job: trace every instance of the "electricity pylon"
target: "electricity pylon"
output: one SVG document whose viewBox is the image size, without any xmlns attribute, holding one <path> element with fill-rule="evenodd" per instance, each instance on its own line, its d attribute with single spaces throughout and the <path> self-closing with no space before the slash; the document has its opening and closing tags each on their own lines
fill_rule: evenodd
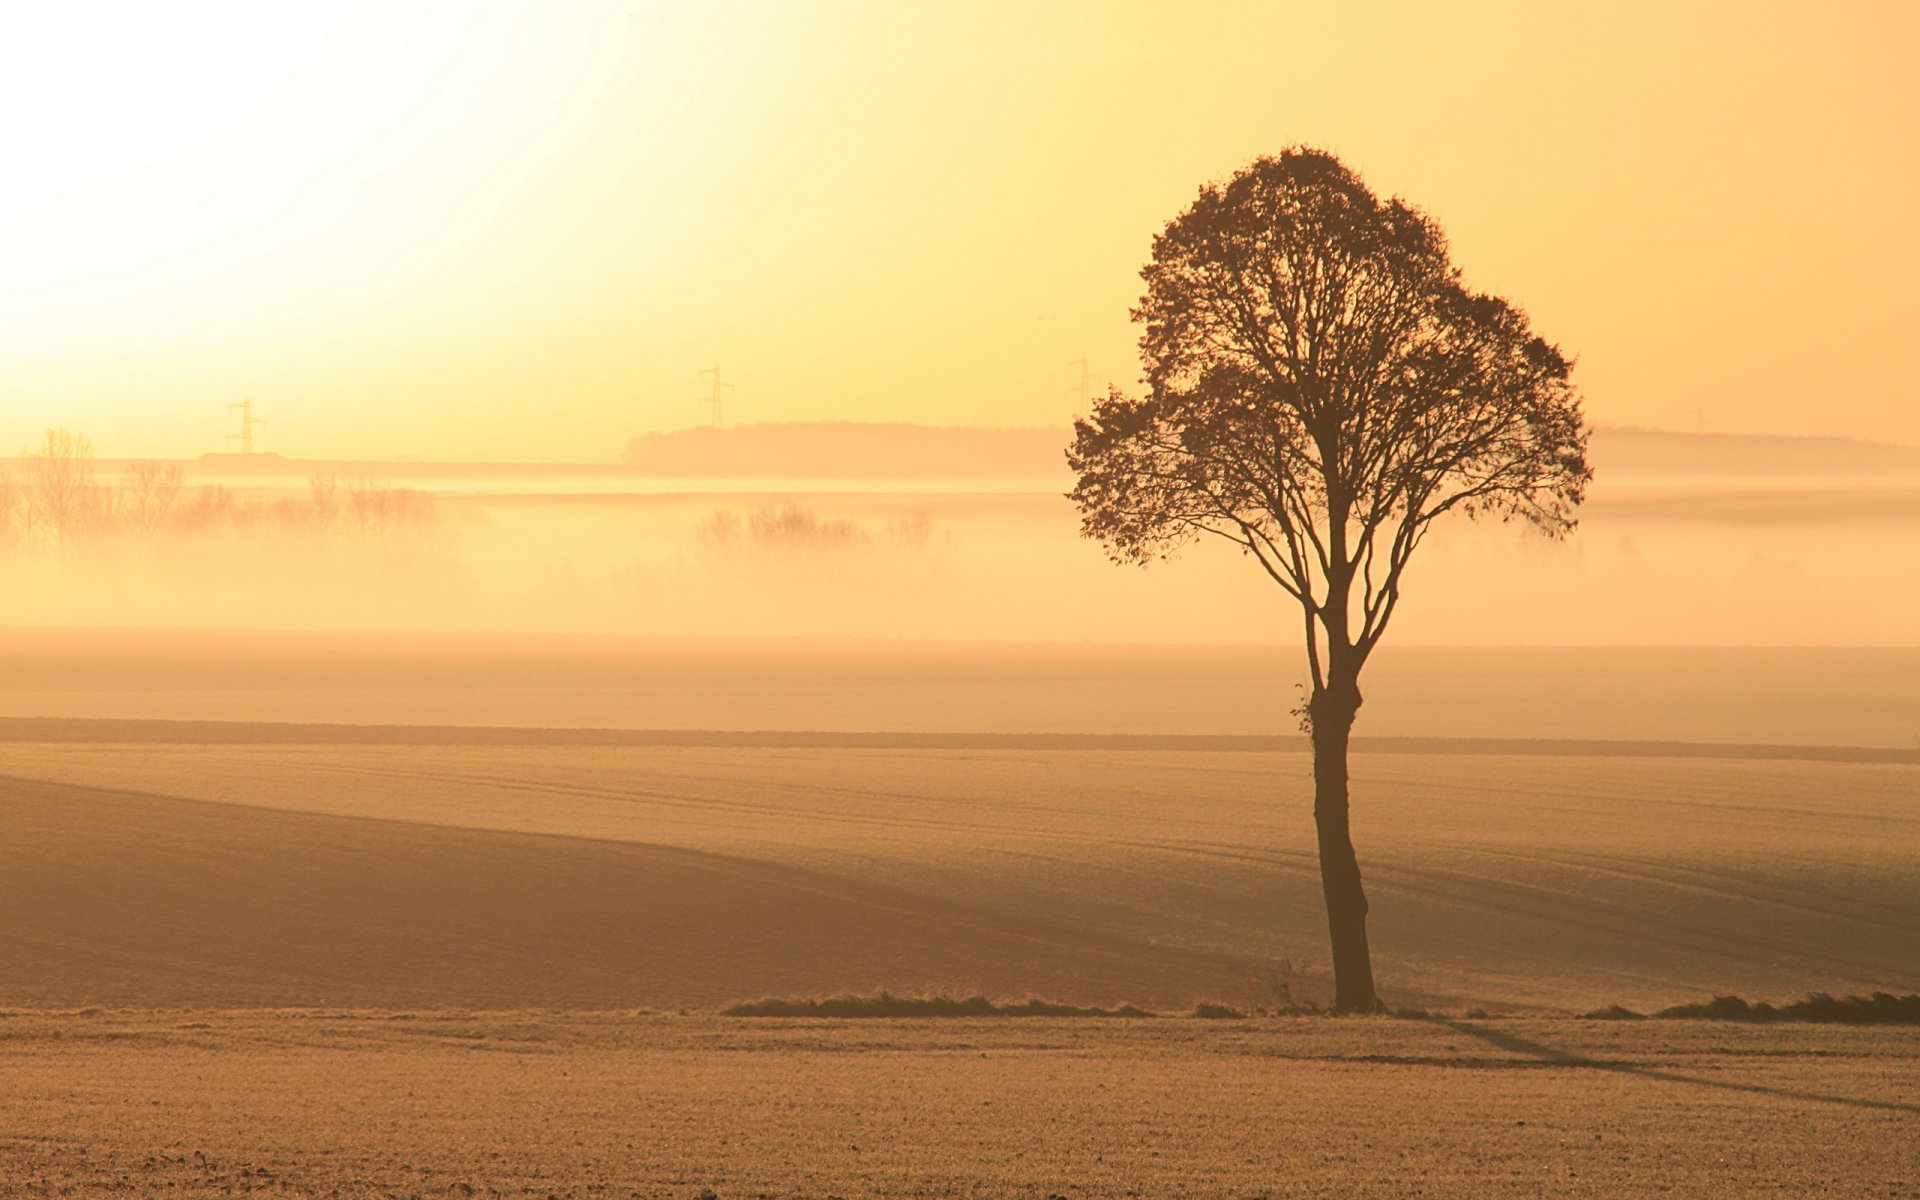
<svg viewBox="0 0 1920 1200">
<path fill-rule="evenodd" d="M 242 454 L 251 455 L 255 453 L 253 433 L 256 426 L 265 424 L 264 419 L 256 418 L 252 412 L 250 399 L 229 404 L 229 410 L 239 412 L 240 429 L 237 433 L 228 435 L 227 439 L 229 446 L 237 440 Z"/>
<path fill-rule="evenodd" d="M 711 393 L 700 398 L 695 402 L 711 406 L 712 427 L 716 432 L 723 428 L 723 392 L 734 388 L 734 384 L 722 383 L 720 366 L 716 365 L 700 371 L 701 377 L 712 376 Z"/>
<path fill-rule="evenodd" d="M 1092 377 L 1088 358 L 1083 358 L 1069 363 L 1069 367 L 1078 367 L 1079 377 L 1077 384 L 1069 386 L 1066 390 L 1076 396 L 1079 405 L 1077 412 L 1083 414 L 1087 412 L 1090 406 Z"/>
</svg>

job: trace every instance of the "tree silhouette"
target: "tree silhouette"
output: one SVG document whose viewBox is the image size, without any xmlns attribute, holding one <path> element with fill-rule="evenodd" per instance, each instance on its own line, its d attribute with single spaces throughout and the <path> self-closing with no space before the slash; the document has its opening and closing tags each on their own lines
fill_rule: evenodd
<svg viewBox="0 0 1920 1200">
<path fill-rule="evenodd" d="M 1301 608 L 1312 689 L 1304 710 L 1314 750 L 1315 816 L 1339 1011 L 1372 1011 L 1378 1007 L 1367 940 L 1367 904 L 1349 829 L 1347 747 L 1361 698 L 1359 675 L 1397 610 L 1405 566 L 1443 513 L 1520 518 L 1557 537 L 1569 532 L 1589 478 L 1585 429 L 1566 357 L 1532 332 L 1524 314 L 1506 301 L 1465 289 L 1434 221 L 1398 199 L 1381 201 L 1332 154 L 1302 147 L 1257 160 L 1223 185 L 1212 184 L 1156 238 L 1138 309 L 1147 395 L 1135 400 L 1114 389 L 1076 427 L 1069 458 L 1084 535 L 1102 541 L 1116 562 L 1146 563 L 1204 534 L 1224 539 L 1252 558 Z"/>
<path fill-rule="evenodd" d="M 29 495 L 29 524 L 44 524 L 51 539 L 64 548 L 76 537 L 97 525 L 101 517 L 101 491 L 95 479 L 92 444 L 86 436 L 66 430 L 46 429 L 41 446 L 29 454 L 31 489 Z"/>
</svg>

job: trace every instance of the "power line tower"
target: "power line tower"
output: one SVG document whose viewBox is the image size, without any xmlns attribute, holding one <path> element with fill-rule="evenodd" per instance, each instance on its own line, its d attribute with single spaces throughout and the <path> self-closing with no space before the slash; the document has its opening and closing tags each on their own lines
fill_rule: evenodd
<svg viewBox="0 0 1920 1200">
<path fill-rule="evenodd" d="M 1066 390 L 1068 394 L 1075 396 L 1078 402 L 1077 412 L 1083 414 L 1090 409 L 1092 377 L 1088 359 L 1084 357 L 1067 365 L 1078 368 L 1079 377 L 1077 383 L 1069 386 Z"/>
<path fill-rule="evenodd" d="M 268 423 L 264 420 L 253 416 L 250 399 L 229 404 L 230 412 L 238 411 L 240 427 L 237 433 L 228 435 L 227 441 L 230 446 L 237 441 L 242 454 L 251 455 L 255 453 L 254 434 L 254 427 Z"/>
<path fill-rule="evenodd" d="M 710 406 L 712 428 L 716 433 L 723 428 L 723 393 L 734 388 L 733 384 L 722 382 L 720 367 L 717 365 L 700 371 L 701 377 L 711 376 L 712 380 L 710 394 L 699 398 L 695 402 Z"/>
</svg>

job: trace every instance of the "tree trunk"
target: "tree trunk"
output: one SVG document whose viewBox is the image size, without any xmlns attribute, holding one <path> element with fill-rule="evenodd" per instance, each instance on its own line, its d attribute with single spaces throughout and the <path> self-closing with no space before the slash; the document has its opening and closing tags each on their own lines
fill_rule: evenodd
<svg viewBox="0 0 1920 1200">
<path fill-rule="evenodd" d="M 1379 1010 L 1372 972 L 1366 928 L 1368 907 L 1349 828 L 1348 753 L 1351 729 L 1362 699 L 1355 683 L 1331 681 L 1310 700 L 1309 711 L 1314 754 L 1315 814 L 1323 888 L 1330 933 L 1335 990 L 1334 1011 L 1346 1013 L 1371 1013 Z"/>
</svg>

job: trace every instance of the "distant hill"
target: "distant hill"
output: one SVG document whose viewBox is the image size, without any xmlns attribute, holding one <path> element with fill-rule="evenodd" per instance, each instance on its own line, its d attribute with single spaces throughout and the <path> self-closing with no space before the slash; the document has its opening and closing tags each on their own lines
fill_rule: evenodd
<svg viewBox="0 0 1920 1200">
<path fill-rule="evenodd" d="M 1775 476 L 1920 475 L 1920 448 L 1841 438 L 1685 433 L 1626 427 L 1599 427 L 1592 436 L 1589 456 L 1597 471 L 1621 475 L 1732 476 Z"/>
<path fill-rule="evenodd" d="M 929 426 L 903 423 L 799 422 L 745 425 L 719 431 L 701 428 L 643 435 L 630 440 L 622 460 L 632 471 L 661 476 L 913 477 L 1043 477 L 1064 474 L 1063 453 L 1072 436 L 1066 428 L 982 428 Z M 1599 472 L 1624 475 L 1801 476 L 1836 475 L 1920 475 L 1920 449 L 1851 439 L 1684 433 L 1622 427 L 1600 427 L 1593 434 L 1589 456 Z"/>
<path fill-rule="evenodd" d="M 331 475 L 341 479 L 367 478 L 381 480 L 516 480 L 531 477 L 571 477 L 616 479 L 632 474 L 626 468 L 609 463 L 467 462 L 453 461 L 312 459 L 288 457 L 270 451 L 251 454 L 207 453 L 193 459 L 171 460 L 180 462 L 190 483 L 213 478 L 230 482 L 258 480 L 262 483 L 304 482 L 315 475 Z M 139 459 L 95 459 L 96 472 L 110 479 Z M 0 458 L 0 468 L 24 466 L 25 458 Z"/>
<path fill-rule="evenodd" d="M 649 475 L 829 477 L 1042 477 L 1065 474 L 1063 452 L 1071 436 L 1065 429 L 944 427 L 902 423 L 802 422 L 745 425 L 721 430 L 703 428 L 643 435 L 629 441 L 622 459 L 629 468 Z"/>
</svg>

